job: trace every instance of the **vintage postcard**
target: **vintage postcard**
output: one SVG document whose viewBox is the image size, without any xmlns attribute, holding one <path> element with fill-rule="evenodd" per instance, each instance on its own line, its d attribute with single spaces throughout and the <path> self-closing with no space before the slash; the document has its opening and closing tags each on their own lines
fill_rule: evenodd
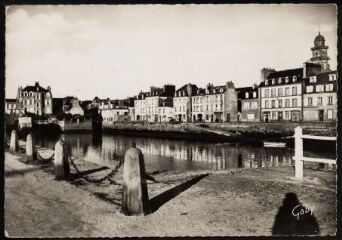
<svg viewBox="0 0 342 240">
<path fill-rule="evenodd" d="M 337 6 L 333 4 L 130 4 L 124 5 L 10 5 L 6 7 L 5 58 L 5 113 L 4 228 L 7 237 L 131 237 L 282 236 L 335 236 L 337 227 L 336 137 L 338 116 L 337 97 L 338 76 L 337 65 Z"/>
</svg>

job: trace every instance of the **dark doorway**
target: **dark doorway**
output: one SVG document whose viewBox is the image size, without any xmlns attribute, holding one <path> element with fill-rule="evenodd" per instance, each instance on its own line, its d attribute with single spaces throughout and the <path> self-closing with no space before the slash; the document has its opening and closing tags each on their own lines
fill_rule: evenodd
<svg viewBox="0 0 342 240">
<path fill-rule="evenodd" d="M 264 120 L 267 124 L 269 121 L 269 115 L 270 114 L 266 113 L 264 115 Z"/>
<path fill-rule="evenodd" d="M 279 121 L 283 120 L 283 113 L 284 112 L 280 111 L 278 113 L 278 120 L 281 120 Z"/>
<path fill-rule="evenodd" d="M 319 120 L 319 121 L 323 121 L 324 117 L 323 118 L 324 114 L 324 110 L 318 110 Z"/>
<path fill-rule="evenodd" d="M 227 117 L 226 122 L 230 122 L 230 114 L 227 114 Z"/>
</svg>

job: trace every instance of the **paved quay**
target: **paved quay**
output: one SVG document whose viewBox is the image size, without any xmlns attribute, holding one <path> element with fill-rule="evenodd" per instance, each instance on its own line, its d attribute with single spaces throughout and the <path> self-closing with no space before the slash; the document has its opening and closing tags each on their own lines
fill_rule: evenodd
<svg viewBox="0 0 342 240">
<path fill-rule="evenodd" d="M 46 164 L 35 166 L 25 164 L 20 161 L 23 157 L 5 152 L 5 229 L 10 237 L 86 237 L 161 236 L 233 236 L 272 235 L 272 230 L 285 230 L 289 222 L 284 224 L 276 217 L 284 213 L 284 205 L 298 203 L 312 208 L 311 221 L 314 217 L 314 223 L 308 225 L 306 221 L 296 221 L 297 216 L 292 216 L 292 229 L 303 229 L 313 234 L 334 235 L 336 226 L 336 176 L 334 172 L 315 171 L 308 169 L 303 170 L 305 177 L 303 183 L 294 179 L 294 171 L 292 167 L 284 167 L 264 169 L 238 169 L 215 172 L 198 171 L 186 172 L 149 172 L 148 191 L 152 213 L 144 217 L 126 216 L 120 213 L 122 168 L 114 178 L 117 184 L 106 181 L 97 184 L 88 182 L 71 168 L 73 178 L 69 181 L 54 181 L 53 164 Z M 109 173 L 111 169 L 91 163 L 77 160 L 75 162 L 85 177 L 98 179 Z"/>
</svg>

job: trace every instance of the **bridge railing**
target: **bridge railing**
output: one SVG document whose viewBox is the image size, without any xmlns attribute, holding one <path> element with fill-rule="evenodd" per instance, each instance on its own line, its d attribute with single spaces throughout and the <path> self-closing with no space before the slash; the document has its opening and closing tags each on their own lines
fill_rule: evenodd
<svg viewBox="0 0 342 240">
<path fill-rule="evenodd" d="M 336 159 L 316 158 L 304 157 L 303 146 L 303 139 L 312 139 L 317 140 L 332 141 L 336 141 L 336 137 L 319 136 L 307 135 L 303 135 L 302 130 L 303 129 L 299 126 L 295 128 L 294 140 L 295 138 L 295 154 L 293 158 L 295 161 L 295 178 L 299 179 L 303 179 L 303 171 L 304 161 L 311 162 L 330 164 L 336 165 Z"/>
</svg>

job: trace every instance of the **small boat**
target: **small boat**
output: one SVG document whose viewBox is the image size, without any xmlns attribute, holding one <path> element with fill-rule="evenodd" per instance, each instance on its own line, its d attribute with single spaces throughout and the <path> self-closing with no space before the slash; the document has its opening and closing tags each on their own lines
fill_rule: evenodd
<svg viewBox="0 0 342 240">
<path fill-rule="evenodd" d="M 264 142 L 264 147 L 285 147 L 286 145 L 286 143 L 284 142 L 270 142 L 264 141 L 263 144 Z"/>
</svg>

